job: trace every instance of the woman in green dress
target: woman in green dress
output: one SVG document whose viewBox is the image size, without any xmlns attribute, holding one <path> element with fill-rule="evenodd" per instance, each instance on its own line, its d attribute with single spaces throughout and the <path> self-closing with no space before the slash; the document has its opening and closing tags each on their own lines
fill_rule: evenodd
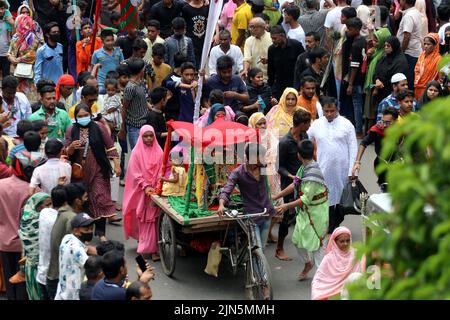
<svg viewBox="0 0 450 320">
<path fill-rule="evenodd" d="M 49 195 L 43 192 L 39 192 L 30 197 L 25 204 L 22 215 L 20 220 L 19 235 L 22 242 L 23 254 L 26 258 L 25 269 L 26 289 L 30 300 L 41 300 L 41 290 L 39 284 L 36 279 L 37 270 L 39 261 L 39 214 L 42 209 L 51 205 L 51 199 Z"/>
<path fill-rule="evenodd" d="M 298 153 L 302 164 L 297 173 L 293 183 L 278 194 L 272 199 L 275 200 L 294 192 L 295 200 L 292 202 L 280 205 L 276 209 L 279 214 L 292 208 L 296 208 L 296 222 L 292 238 L 293 243 L 296 245 L 301 259 L 304 264 L 304 268 L 298 278 L 301 281 L 306 279 L 310 270 L 315 266 L 318 267 L 323 257 L 324 243 L 324 239 L 328 229 L 328 222 L 329 218 L 328 213 L 328 194 L 323 175 L 317 163 L 313 160 L 314 152 L 314 144 L 309 140 L 302 140 L 298 145 Z"/>
</svg>

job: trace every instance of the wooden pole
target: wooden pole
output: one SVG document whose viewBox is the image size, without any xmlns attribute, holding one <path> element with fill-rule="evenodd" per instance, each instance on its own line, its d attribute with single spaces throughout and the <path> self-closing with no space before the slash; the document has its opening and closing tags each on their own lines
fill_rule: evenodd
<svg viewBox="0 0 450 320">
<path fill-rule="evenodd" d="M 162 176 L 164 176 L 167 167 L 167 163 L 169 158 L 171 146 L 171 138 L 173 130 L 172 126 L 168 125 L 168 133 L 164 147 L 163 159 L 162 170 Z M 156 192 L 158 196 L 161 196 L 162 192 L 162 188 L 163 182 L 159 179 L 157 187 Z"/>
<path fill-rule="evenodd" d="M 188 175 L 188 181 L 185 198 L 185 209 L 184 213 L 189 216 L 189 211 L 191 195 L 192 183 L 193 179 L 194 167 L 194 160 L 195 152 L 194 147 L 192 142 L 191 148 L 190 159 L 190 163 Z"/>
</svg>

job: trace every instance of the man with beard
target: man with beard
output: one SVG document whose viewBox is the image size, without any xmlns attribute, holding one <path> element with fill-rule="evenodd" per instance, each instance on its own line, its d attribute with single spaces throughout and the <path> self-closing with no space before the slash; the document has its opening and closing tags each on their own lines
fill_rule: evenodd
<svg viewBox="0 0 450 320">
<path fill-rule="evenodd" d="M 67 204 L 58 209 L 58 216 L 52 229 L 51 234 L 51 244 L 50 261 L 47 274 L 47 283 L 46 285 L 49 298 L 53 300 L 56 294 L 59 280 L 59 256 L 61 243 L 64 236 L 72 232 L 71 220 L 78 214 L 88 211 L 88 195 L 85 186 L 81 183 L 71 183 L 65 187 L 67 198 Z M 96 251 L 95 247 L 87 247 L 87 253 L 89 254 L 96 255 Z"/>
<path fill-rule="evenodd" d="M 308 54 L 313 48 L 319 47 L 321 38 L 317 32 L 308 32 L 305 37 L 306 51 L 298 56 L 295 66 L 294 77 L 294 88 L 298 89 L 300 86 L 301 75 L 303 71 L 307 69 L 309 65 Z"/>
<path fill-rule="evenodd" d="M 318 97 L 321 95 L 320 88 L 324 74 L 325 69 L 328 63 L 330 58 L 329 54 L 325 49 L 320 47 L 316 47 L 311 50 L 308 54 L 308 58 L 309 64 L 308 68 L 305 69 L 300 76 L 300 79 L 303 79 L 305 77 L 311 77 L 315 79 L 318 85 L 316 87 L 316 94 Z"/>
<path fill-rule="evenodd" d="M 86 243 L 91 241 L 93 237 L 94 221 L 87 213 L 78 213 L 70 222 L 72 232 L 64 236 L 61 242 L 59 249 L 60 254 L 59 259 L 59 280 L 55 300 L 79 300 L 79 293 L 83 279 L 84 271 L 84 265 L 88 258 Z M 90 252 L 95 256 L 97 252 Z"/>
<path fill-rule="evenodd" d="M 49 85 L 44 87 L 40 91 L 40 97 L 41 107 L 29 117 L 29 121 L 41 120 L 46 121 L 49 133 L 47 138 L 53 138 L 64 139 L 67 128 L 72 124 L 70 119 L 66 111 L 56 107 L 56 98 L 55 87 Z"/>
<path fill-rule="evenodd" d="M 60 77 L 64 74 L 63 63 L 63 57 L 68 55 L 63 53 L 63 46 L 60 42 L 61 38 L 61 30 L 56 22 L 51 22 L 45 26 L 44 31 L 46 43 L 37 50 L 36 55 L 36 61 L 34 67 L 34 83 L 37 84 L 40 79 L 49 79 L 56 83 L 57 83 Z"/>
<path fill-rule="evenodd" d="M 282 26 L 277 25 L 272 27 L 270 32 L 273 44 L 268 48 L 268 84 L 272 89 L 273 95 L 276 99 L 280 98 L 284 90 L 288 87 L 292 87 L 294 83 L 294 75 L 292 71 L 292 66 L 294 66 L 299 55 L 305 51 L 302 45 L 299 41 L 292 39 L 288 39 Z"/>
<path fill-rule="evenodd" d="M 311 115 L 311 119 L 314 121 L 315 120 L 323 115 L 322 108 L 321 104 L 320 104 L 316 95 L 316 89 L 318 86 L 317 80 L 311 76 L 307 76 L 302 79 L 300 86 L 300 95 L 298 99 L 298 105 L 303 108 L 307 110 Z"/>
</svg>

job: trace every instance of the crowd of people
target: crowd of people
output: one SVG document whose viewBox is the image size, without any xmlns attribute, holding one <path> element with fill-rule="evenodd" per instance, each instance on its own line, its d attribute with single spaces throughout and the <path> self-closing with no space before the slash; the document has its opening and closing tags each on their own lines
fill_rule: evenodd
<svg viewBox="0 0 450 320">
<path fill-rule="evenodd" d="M 152 293 L 148 283 L 154 278 L 153 267 L 137 269 L 138 281 L 129 284 L 123 244 L 108 239 L 106 224 L 123 224 L 125 237 L 138 240 L 137 252 L 148 261 L 159 261 L 157 227 L 160 209 L 151 203 L 151 196 L 161 183 L 164 196 L 184 196 L 187 188 L 187 173 L 180 159 L 186 158 L 185 148 L 172 141 L 169 169 L 163 172 L 163 153 L 168 135 L 167 122 L 171 120 L 189 122 L 204 128 L 217 121 L 234 121 L 258 130 L 263 144 L 247 144 L 245 161 L 229 174 L 221 189 L 218 212 L 223 213 L 236 186 L 240 191 L 246 213 L 261 212 L 268 208 L 269 217 L 255 219 L 260 247 L 276 242 L 276 259 L 291 261 L 283 246 L 291 226 L 295 225 L 291 239 L 298 251 L 303 268 L 297 279 L 304 280 L 317 268 L 312 284 L 312 299 L 326 299 L 340 294 L 346 282 L 364 270 L 364 261 L 354 261 L 350 230 L 339 225 L 345 220 L 339 203 L 347 181 L 357 178 L 365 148 L 374 143 L 377 156 L 374 163 L 394 161 L 396 154 L 384 160 L 380 153 L 387 128 L 408 116 L 420 117 L 420 110 L 434 98 L 450 95 L 449 67 L 440 69 L 439 62 L 450 50 L 450 1 L 441 0 L 229 0 L 223 6 L 215 31 L 207 62 L 202 64 L 202 49 L 205 44 L 210 0 L 147 0 L 138 2 L 138 18 L 131 26 L 123 25 L 119 0 L 102 1 L 99 18 L 94 13 L 97 0 L 77 0 L 75 13 L 71 1 L 58 0 L 26 1 L 0 0 L 0 61 L 1 69 L 0 145 L 0 289 L 4 287 L 8 299 L 54 300 L 151 299 Z M 389 190 L 383 173 L 377 179 L 382 192 Z M 257 163 L 249 161 L 251 154 L 259 155 Z M 277 237 L 271 228 L 280 222 Z M 100 244 L 91 245 L 94 233 Z M 196 98 L 200 96 L 200 108 L 196 108 Z M 200 78 L 204 83 L 198 91 Z"/>
</svg>

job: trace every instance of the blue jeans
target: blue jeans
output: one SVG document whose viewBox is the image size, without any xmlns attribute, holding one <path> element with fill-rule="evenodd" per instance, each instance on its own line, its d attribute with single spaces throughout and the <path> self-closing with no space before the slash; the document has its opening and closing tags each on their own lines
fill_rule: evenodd
<svg viewBox="0 0 450 320">
<path fill-rule="evenodd" d="M 364 105 L 363 97 L 363 93 L 362 86 L 354 86 L 353 89 L 352 94 L 352 98 L 354 114 L 356 132 L 358 133 L 362 133 L 363 131 L 363 103 Z"/>
<path fill-rule="evenodd" d="M 257 243 L 259 247 L 260 247 L 263 251 L 267 242 L 269 231 L 271 220 L 271 218 L 267 218 L 265 222 L 259 225 L 255 225 L 256 227 L 256 231 Z"/>
<path fill-rule="evenodd" d="M 140 130 L 141 129 L 126 125 L 128 139 L 130 146 L 130 148 L 132 151 L 137 143 L 139 136 L 139 132 Z"/>
</svg>

